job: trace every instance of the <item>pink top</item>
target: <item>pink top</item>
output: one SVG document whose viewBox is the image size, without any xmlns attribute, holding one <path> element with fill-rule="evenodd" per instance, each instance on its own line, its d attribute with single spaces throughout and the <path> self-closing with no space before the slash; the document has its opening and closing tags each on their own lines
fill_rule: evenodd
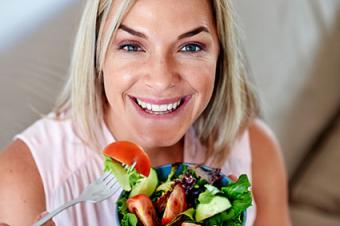
<svg viewBox="0 0 340 226">
<path fill-rule="evenodd" d="M 67 201 L 77 197 L 87 185 L 103 173 L 103 159 L 101 154 L 84 145 L 74 132 L 72 128 L 71 120 L 57 121 L 50 118 L 43 118 L 36 122 L 20 134 L 18 134 L 15 138 L 23 140 L 29 148 L 36 164 L 41 177 L 46 197 L 46 207 L 48 212 L 53 210 Z M 55 217 L 54 220 L 57 226 L 68 225 L 75 225 L 79 226 L 84 225 L 94 226 L 99 225 L 115 225 L 115 204 L 118 194 L 104 201 L 96 204 L 90 203 L 82 203 L 67 209 Z M 248 133 L 246 132 L 236 144 L 231 153 L 222 170 L 226 175 L 233 174 L 237 176 L 245 172 L 251 179 L 251 157 Z M 201 162 L 204 157 L 201 150 L 202 148 L 192 129 L 185 135 L 184 161 L 189 162 Z M 255 204 L 247 211 L 247 226 L 253 225 L 255 217 Z M 108 144 L 115 141 L 108 129 L 104 127 L 105 140 Z"/>
</svg>

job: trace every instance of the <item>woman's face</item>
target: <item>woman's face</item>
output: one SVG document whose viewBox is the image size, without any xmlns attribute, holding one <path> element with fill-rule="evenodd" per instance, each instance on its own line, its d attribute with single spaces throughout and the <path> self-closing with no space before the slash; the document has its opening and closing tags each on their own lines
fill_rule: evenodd
<svg viewBox="0 0 340 226">
<path fill-rule="evenodd" d="M 124 18 L 108 50 L 105 61 L 103 71 L 105 92 L 109 103 L 109 107 L 106 113 L 106 121 L 115 138 L 119 140 L 131 140 L 146 148 L 168 147 L 177 143 L 206 107 L 212 95 L 214 85 L 216 66 L 219 50 L 218 40 L 209 0 L 139 0 Z"/>
</svg>

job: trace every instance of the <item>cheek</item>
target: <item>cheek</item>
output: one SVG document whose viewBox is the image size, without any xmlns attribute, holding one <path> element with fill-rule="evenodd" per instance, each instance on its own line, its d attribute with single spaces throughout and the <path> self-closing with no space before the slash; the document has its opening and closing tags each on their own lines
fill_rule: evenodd
<svg viewBox="0 0 340 226">
<path fill-rule="evenodd" d="M 115 65 L 119 65 L 119 62 L 116 62 L 113 66 L 113 63 L 109 62 L 108 62 L 104 65 L 103 72 L 103 77 L 105 93 L 110 103 L 112 104 L 112 101 L 119 101 L 121 100 L 117 97 L 119 96 L 123 96 L 125 91 L 129 89 L 132 85 L 134 81 L 133 71 L 129 70 L 130 67 L 115 66 Z"/>
<path fill-rule="evenodd" d="M 115 96 L 119 93 L 118 87 L 120 86 L 118 84 L 120 83 L 118 77 L 115 72 L 115 71 L 108 70 L 108 68 L 104 68 L 103 72 L 103 76 L 104 88 L 105 94 L 111 106 L 113 101 L 115 98 L 117 102 L 117 100 Z"/>
<path fill-rule="evenodd" d="M 196 65 L 196 67 L 193 67 L 190 74 L 191 75 L 189 79 L 192 86 L 196 91 L 199 95 L 201 100 L 205 102 L 209 101 L 212 94 L 214 88 L 215 76 L 216 71 L 215 68 L 216 67 L 214 63 L 207 63 L 203 64 L 200 64 L 200 66 Z"/>
</svg>

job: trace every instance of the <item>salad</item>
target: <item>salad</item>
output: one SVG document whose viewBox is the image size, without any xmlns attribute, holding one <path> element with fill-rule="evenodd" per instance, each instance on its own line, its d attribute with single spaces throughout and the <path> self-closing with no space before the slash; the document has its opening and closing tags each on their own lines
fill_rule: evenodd
<svg viewBox="0 0 340 226">
<path fill-rule="evenodd" d="M 178 163 L 166 165 L 158 168 L 151 168 L 150 161 L 144 151 L 138 146 L 130 142 L 121 141 L 110 144 L 104 151 L 105 161 L 105 171 L 110 171 L 114 174 L 124 190 L 117 202 L 117 207 L 120 226 L 189 226 L 202 225 L 211 226 L 216 225 L 221 226 L 225 225 L 230 226 L 243 226 L 245 217 L 245 211 L 251 204 L 252 200 L 251 193 L 249 190 L 250 184 L 246 175 L 241 175 L 236 181 L 232 181 L 221 174 L 221 170 L 207 167 L 202 165 L 186 163 Z M 128 155 L 125 148 L 130 150 Z"/>
</svg>

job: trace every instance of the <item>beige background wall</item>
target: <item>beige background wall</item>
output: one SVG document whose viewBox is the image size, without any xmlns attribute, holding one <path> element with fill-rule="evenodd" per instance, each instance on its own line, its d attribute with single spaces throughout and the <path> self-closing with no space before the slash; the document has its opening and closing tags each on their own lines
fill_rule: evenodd
<svg viewBox="0 0 340 226">
<path fill-rule="evenodd" d="M 78 0 L 72 0 L 62 6 L 57 10 L 51 9 L 43 16 L 40 19 L 32 20 L 36 25 L 22 33 L 20 28 L 13 28 L 12 37 L 13 41 L 0 48 L 0 149 L 10 142 L 13 135 L 21 131 L 39 117 L 39 113 L 47 113 L 53 105 L 54 100 L 59 92 L 66 77 L 73 41 L 73 37 L 76 31 L 82 8 L 82 1 Z M 17 7 L 30 8 L 24 6 L 30 2 L 28 1 L 23 2 L 18 0 L 12 0 L 19 2 Z M 28 26 L 21 20 L 28 20 L 24 17 L 19 20 L 23 26 Z M 11 19 L 10 17 L 6 18 L 2 18 L 0 12 L 0 20 L 6 21 Z M 12 15 L 15 16 L 16 9 L 12 9 L 13 11 Z"/>
<path fill-rule="evenodd" d="M 282 145 L 288 169 L 291 175 L 309 148 L 318 135 L 320 130 L 334 114 L 336 110 L 340 105 L 340 0 L 301 0 L 297 1 L 277 0 L 268 0 L 252 1 L 240 0 L 235 2 L 244 33 L 244 48 L 249 60 L 252 73 L 255 78 L 260 96 L 265 120 L 269 123 L 276 133 Z"/>
</svg>

